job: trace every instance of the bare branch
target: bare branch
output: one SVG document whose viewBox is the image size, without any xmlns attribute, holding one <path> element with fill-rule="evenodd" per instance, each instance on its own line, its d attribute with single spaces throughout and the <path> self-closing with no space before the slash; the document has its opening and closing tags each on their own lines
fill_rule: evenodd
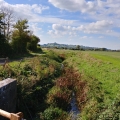
<svg viewBox="0 0 120 120">
<path fill-rule="evenodd" d="M 0 13 L 3 14 L 2 21 L 7 25 L 5 26 L 4 27 L 4 34 L 7 40 L 8 40 L 9 42 L 11 33 L 12 25 L 14 21 L 15 16 L 14 15 L 14 10 L 13 12 L 12 8 L 9 8 L 2 6 L 0 8 Z"/>
</svg>

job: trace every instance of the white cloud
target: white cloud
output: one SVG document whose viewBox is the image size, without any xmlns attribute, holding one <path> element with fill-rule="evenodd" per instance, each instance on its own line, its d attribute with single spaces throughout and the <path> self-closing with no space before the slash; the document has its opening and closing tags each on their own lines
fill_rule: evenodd
<svg viewBox="0 0 120 120">
<path fill-rule="evenodd" d="M 27 4 L 9 4 L 3 0 L 0 0 L 0 7 L 5 7 L 13 9 L 14 12 L 16 16 L 16 18 L 22 18 L 33 19 L 39 16 L 37 15 L 40 14 L 45 10 L 49 9 L 49 7 L 47 6 L 43 6 L 40 4 L 35 4 L 31 5 Z"/>
<path fill-rule="evenodd" d="M 54 5 L 54 6 L 59 8 L 62 9 L 74 12 L 77 11 L 81 11 L 83 13 L 88 12 L 86 11 L 93 12 L 94 11 L 96 7 L 94 3 L 94 2 L 89 1 L 87 2 L 84 0 L 49 0 L 50 3 Z"/>
<path fill-rule="evenodd" d="M 106 20 L 110 21 L 110 20 L 114 21 L 114 27 L 118 27 L 119 23 L 120 15 L 120 0 L 88 0 L 90 1 L 86 0 L 49 0 L 50 3 L 54 6 L 60 9 L 61 10 L 66 10 L 72 12 L 80 11 L 78 12 L 83 13 L 85 13 L 84 15 L 86 15 L 87 14 L 86 20 L 87 18 L 87 20 L 91 19 L 95 21 L 99 21 Z M 82 15 L 84 14 L 80 14 Z"/>
<path fill-rule="evenodd" d="M 104 38 L 104 36 L 99 36 L 100 39 Z"/>
<path fill-rule="evenodd" d="M 66 34 L 65 30 L 66 31 L 64 27 L 58 24 L 53 24 L 52 26 L 52 30 L 50 30 L 49 29 L 48 34 L 53 35 L 59 36 L 60 35 L 65 35 Z"/>
<path fill-rule="evenodd" d="M 71 27 L 69 26 L 63 26 L 59 24 L 53 24 L 52 26 L 53 30 L 61 31 L 66 32 L 64 31 L 70 30 Z"/>
<path fill-rule="evenodd" d="M 4 6 L 5 7 L 13 9 L 15 14 L 16 19 L 20 18 L 24 19 L 28 19 L 30 22 L 34 22 L 37 23 L 35 22 L 41 23 L 39 22 L 48 23 L 53 23 L 51 24 L 56 23 L 56 24 L 60 23 L 58 24 L 69 25 L 73 24 L 78 20 L 68 20 L 62 19 L 52 16 L 43 16 L 38 14 L 42 14 L 43 11 L 49 9 L 49 6 L 43 6 L 40 4 L 35 4 L 31 5 L 27 4 L 9 4 L 3 0 L 0 0 L 0 7 Z"/>
<path fill-rule="evenodd" d="M 50 30 L 49 29 L 48 34 L 53 35 L 58 35 L 56 36 L 65 35 L 71 35 L 69 36 L 73 35 L 77 35 L 75 34 L 77 33 L 72 31 L 72 27 L 70 26 L 66 26 L 59 24 L 53 24 L 52 26 L 52 30 Z"/>
<path fill-rule="evenodd" d="M 45 6 L 34 4 L 31 6 L 35 13 L 42 13 L 43 10 L 46 10 L 50 8 L 47 6 Z"/>
<path fill-rule="evenodd" d="M 48 30 L 50 31 L 47 33 L 54 35 L 52 34 L 59 35 L 61 34 L 62 35 L 67 35 L 67 34 L 71 35 L 75 35 L 80 32 L 83 32 L 88 34 L 91 33 L 95 34 L 97 33 L 101 34 L 105 34 L 109 31 L 111 31 L 111 26 L 112 28 L 113 23 L 112 21 L 108 21 L 102 20 L 103 21 L 99 21 L 91 23 L 85 25 L 81 25 L 78 27 L 67 26 L 59 24 L 53 24 L 52 26 L 52 30 Z"/>
<path fill-rule="evenodd" d="M 111 27 L 112 27 L 113 22 L 111 21 L 101 20 L 103 21 L 99 21 L 91 23 L 88 25 L 84 27 L 84 32 L 87 33 L 99 33 L 99 32 L 103 33 L 106 29 L 109 30 L 110 28 Z"/>
<path fill-rule="evenodd" d="M 33 31 L 33 34 L 39 37 L 40 39 L 41 37 L 44 32 L 41 27 L 40 28 L 38 23 L 29 23 L 29 28 L 31 31 L 32 33 Z"/>
<path fill-rule="evenodd" d="M 80 37 L 80 39 L 84 39 L 89 38 L 87 36 L 84 36 Z"/>
<path fill-rule="evenodd" d="M 36 33 L 37 33 L 37 32 L 42 30 L 42 28 L 38 27 L 38 23 L 30 23 L 29 25 L 30 29 Z"/>
<path fill-rule="evenodd" d="M 8 7 L 15 9 L 13 10 L 17 12 L 21 13 L 19 12 L 24 13 L 25 11 L 26 15 L 28 13 L 32 13 L 30 12 L 34 11 L 34 13 L 43 13 L 41 12 L 50 8 L 47 6 L 43 6 L 40 4 L 35 4 L 31 5 L 27 4 L 14 4 L 16 5 L 12 4 L 9 4 L 3 0 L 0 0 L 0 7 L 7 7 L 10 8 Z"/>
<path fill-rule="evenodd" d="M 119 8 L 120 6 L 120 1 L 118 0 L 90 0 L 92 1 L 88 0 L 90 1 L 86 0 L 49 0 L 50 3 L 56 7 L 62 9 L 67 10 L 72 12 L 79 11 L 83 13 L 87 12 L 88 13 L 94 12 L 95 13 L 99 12 L 100 13 L 104 14 L 103 11 L 108 13 L 110 12 L 111 14 L 111 12 L 116 14 L 120 13 L 120 10 L 116 8 Z"/>
<path fill-rule="evenodd" d="M 3 0 L 0 0 L 0 3 L 1 5 L 7 3 Z"/>
</svg>

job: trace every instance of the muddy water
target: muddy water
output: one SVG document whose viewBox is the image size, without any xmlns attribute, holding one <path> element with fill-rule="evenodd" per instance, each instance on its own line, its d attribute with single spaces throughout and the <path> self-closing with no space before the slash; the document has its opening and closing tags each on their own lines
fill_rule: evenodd
<svg viewBox="0 0 120 120">
<path fill-rule="evenodd" d="M 79 109 L 78 108 L 75 96 L 74 91 L 72 94 L 72 98 L 70 103 L 71 107 L 70 112 L 71 116 L 71 120 L 77 120 L 78 116 L 80 113 Z"/>
</svg>

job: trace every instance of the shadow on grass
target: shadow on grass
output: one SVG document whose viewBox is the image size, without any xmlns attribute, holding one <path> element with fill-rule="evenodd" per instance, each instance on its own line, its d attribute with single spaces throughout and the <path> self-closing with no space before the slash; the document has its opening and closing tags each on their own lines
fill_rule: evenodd
<svg viewBox="0 0 120 120">
<path fill-rule="evenodd" d="M 51 76 L 49 76 L 46 78 L 36 81 L 35 80 L 35 84 L 30 88 L 29 87 L 30 91 L 28 89 L 27 92 L 22 90 L 23 89 L 21 84 L 18 85 L 18 91 L 17 93 L 18 97 L 17 97 L 19 102 L 17 104 L 17 112 L 20 111 L 22 111 L 24 113 L 24 117 L 27 119 L 31 120 L 37 116 L 37 113 L 43 112 L 49 105 L 46 102 L 46 97 L 50 89 L 54 86 L 54 82 L 53 81 L 55 78 L 60 76 L 60 74 L 55 74 Z"/>
<path fill-rule="evenodd" d="M 9 57 L 10 60 L 14 61 L 15 60 L 19 60 L 25 58 L 31 58 L 37 56 L 46 54 L 46 52 L 40 51 L 36 50 L 38 51 L 32 52 L 29 51 L 24 53 L 18 54 L 11 54 Z"/>
</svg>

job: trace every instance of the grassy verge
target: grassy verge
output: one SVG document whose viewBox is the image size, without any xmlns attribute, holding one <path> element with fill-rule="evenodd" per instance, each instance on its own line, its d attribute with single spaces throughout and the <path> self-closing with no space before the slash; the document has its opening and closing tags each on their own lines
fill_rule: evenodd
<svg viewBox="0 0 120 120">
<path fill-rule="evenodd" d="M 15 78 L 17 81 L 17 86 L 18 94 L 17 92 L 18 98 L 17 96 L 18 100 L 17 109 L 18 111 L 22 111 L 24 114 L 25 118 L 30 119 L 31 119 L 32 116 L 34 118 L 38 112 L 41 112 L 45 110 L 47 106 L 47 103 L 45 102 L 46 98 L 46 96 L 49 90 L 54 84 L 53 82 L 56 77 L 60 76 L 61 72 L 61 58 L 56 54 L 51 51 L 49 51 L 45 53 L 44 54 L 32 56 L 22 57 L 22 60 L 18 59 L 12 61 L 7 64 L 4 69 L 2 68 L 4 67 L 0 66 L 0 79 L 2 80 L 9 77 L 11 78 Z M 36 54 L 35 52 L 34 54 Z"/>
<path fill-rule="evenodd" d="M 73 66 L 74 69 L 78 70 L 81 74 L 82 80 L 86 81 L 88 87 L 87 92 L 87 100 L 85 105 L 81 112 L 80 119 L 83 120 L 94 120 L 101 119 L 99 120 L 114 119 L 119 119 L 120 103 L 120 79 L 120 65 L 119 61 L 120 59 L 117 52 L 85 52 L 64 50 L 65 51 L 59 51 L 62 55 L 62 53 L 67 54 L 67 57 L 65 61 L 63 61 L 69 65 L 69 66 Z"/>
<path fill-rule="evenodd" d="M 93 52 L 65 50 L 54 50 L 45 50 L 43 54 L 33 53 L 32 57 L 26 57 L 21 60 L 23 61 L 16 61 L 10 62 L 8 66 L 4 70 L 0 68 L 1 72 L 0 73 L 0 78 L 3 79 L 8 78 L 6 77 L 16 78 L 18 82 L 18 110 L 23 112 L 28 119 L 32 116 L 36 116 L 36 113 L 41 113 L 41 119 L 44 120 L 54 120 L 52 119 L 58 120 L 62 119 L 69 120 L 70 118 L 66 112 L 70 102 L 71 96 L 72 91 L 74 91 L 79 109 L 81 111 L 79 119 L 84 120 L 101 120 L 112 119 L 119 120 L 120 102 L 120 72 L 120 66 L 119 59 L 120 61 L 119 53 L 111 52 Z M 61 61 L 65 67 L 63 71 L 61 68 Z M 40 119 L 39 115 L 35 120 Z"/>
</svg>

